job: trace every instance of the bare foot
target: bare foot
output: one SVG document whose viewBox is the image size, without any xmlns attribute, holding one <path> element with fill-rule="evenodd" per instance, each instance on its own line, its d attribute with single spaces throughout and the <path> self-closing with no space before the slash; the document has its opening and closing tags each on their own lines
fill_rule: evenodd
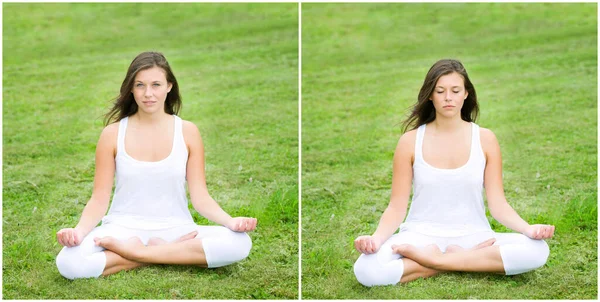
<svg viewBox="0 0 600 302">
<path fill-rule="evenodd" d="M 491 238 L 469 249 L 466 249 L 461 247 L 457 245 L 451 245 L 447 246 L 445 253 L 455 253 L 468 250 L 469 251 L 475 250 L 491 246 L 496 242 L 496 238 Z"/>
<path fill-rule="evenodd" d="M 148 242 L 147 246 L 156 246 L 165 244 L 168 242 L 163 239 L 157 237 L 153 237 L 149 239 Z"/>
<path fill-rule="evenodd" d="M 180 242 L 188 240 L 193 239 L 198 235 L 198 233 L 197 231 L 193 231 L 187 234 L 182 236 L 174 241 L 175 242 Z"/>
<path fill-rule="evenodd" d="M 157 237 L 153 237 L 148 240 L 148 242 L 147 246 L 154 246 L 163 245 L 169 243 L 165 240 Z M 188 240 L 193 239 L 197 236 L 198 232 L 197 231 L 193 231 L 180 237 L 174 241 L 172 242 L 180 242 Z"/>
<path fill-rule="evenodd" d="M 496 241 L 496 238 L 491 238 L 479 244 L 472 248 L 471 249 L 471 250 L 475 250 L 480 249 L 486 247 L 492 246 Z"/>
<path fill-rule="evenodd" d="M 125 241 L 117 240 L 116 238 L 109 236 L 101 238 L 94 238 L 95 244 L 113 252 L 119 255 L 124 258 L 131 260 L 136 261 L 137 256 L 137 252 L 145 247 L 140 238 L 136 237 L 132 237 Z"/>
<path fill-rule="evenodd" d="M 424 266 L 429 268 L 436 269 L 438 261 L 443 254 L 437 245 L 432 244 L 427 246 L 423 248 L 418 248 L 412 245 L 406 244 L 399 245 L 391 245 L 394 252 L 412 260 Z"/>
<path fill-rule="evenodd" d="M 455 253 L 460 252 L 465 250 L 465 249 L 457 245 L 448 245 L 446 248 L 445 253 Z"/>
<path fill-rule="evenodd" d="M 440 261 L 444 255 L 438 247 L 439 246 L 433 244 L 422 248 L 418 248 L 412 245 L 406 244 L 399 245 L 391 245 L 394 252 L 412 260 L 423 266 L 430 268 L 440 270 Z M 469 250 L 481 249 L 493 245 L 497 239 L 491 238 L 477 245 Z M 459 246 L 454 245 L 452 246 L 448 246 L 447 251 L 450 247 L 450 253 L 463 251 L 466 250 Z"/>
</svg>

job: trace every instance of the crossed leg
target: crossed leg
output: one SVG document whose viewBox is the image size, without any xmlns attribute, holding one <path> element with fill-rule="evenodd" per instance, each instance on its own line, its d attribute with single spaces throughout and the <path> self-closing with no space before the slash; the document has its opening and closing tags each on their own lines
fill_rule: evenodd
<svg viewBox="0 0 600 302">
<path fill-rule="evenodd" d="M 249 254 L 252 244 L 250 237 L 244 232 L 234 232 L 225 227 L 219 226 L 205 226 L 189 225 L 173 230 L 169 229 L 160 231 L 153 235 L 158 237 L 149 239 L 149 245 L 145 246 L 139 238 L 131 238 L 125 241 L 109 236 L 93 239 L 96 245 L 118 255 L 118 260 L 125 269 L 138 266 L 142 263 L 147 264 L 167 264 L 190 265 L 213 268 L 228 265 L 245 259 Z M 183 234 L 193 230 L 178 240 L 172 241 L 174 234 Z"/>
<path fill-rule="evenodd" d="M 439 271 L 453 271 L 476 272 L 485 272 L 504 273 L 504 267 L 500 252 L 499 246 L 490 246 L 474 250 L 466 250 L 443 254 L 440 249 L 435 245 L 431 245 L 420 249 L 410 245 L 404 244 L 403 245 L 393 246 L 395 252 L 427 268 Z"/>
<path fill-rule="evenodd" d="M 112 237 L 103 237 L 102 240 L 94 239 L 96 244 L 106 249 L 104 252 L 106 256 L 106 264 L 102 275 L 107 276 L 123 270 L 128 270 L 147 265 L 151 263 L 140 261 L 139 259 L 129 258 L 125 257 L 132 252 L 128 249 L 140 249 L 145 247 L 139 237 L 132 237 L 126 241 L 122 242 Z M 197 231 L 193 231 L 175 240 L 174 242 L 170 243 L 162 239 L 154 237 L 148 240 L 148 247 L 170 245 L 179 243 L 194 239 L 197 234 Z"/>
<path fill-rule="evenodd" d="M 191 233 L 184 236 L 189 238 L 170 243 L 165 243 L 164 240 L 156 239 L 153 240 L 154 245 L 145 246 L 138 237 L 131 238 L 126 241 L 121 241 L 113 237 L 96 238 L 95 241 L 97 245 L 102 247 L 114 254 L 116 261 L 114 266 L 110 267 L 108 257 L 105 272 L 113 267 L 124 266 L 120 269 L 136 268 L 145 264 L 173 264 L 206 266 L 206 258 L 201 239 L 195 239 L 196 233 Z"/>
<path fill-rule="evenodd" d="M 214 268 L 232 264 L 248 257 L 252 246 L 252 241 L 246 233 L 234 232 L 225 227 L 219 226 L 201 226 L 193 224 L 189 224 L 171 228 L 152 231 L 134 230 L 116 225 L 103 225 L 96 228 L 84 238 L 83 242 L 79 246 L 63 248 L 56 258 L 56 264 L 59 272 L 67 279 L 87 278 L 113 274 L 122 270 L 127 270 L 150 264 L 170 264 L 193 265 Z"/>
<path fill-rule="evenodd" d="M 417 249 L 416 247 L 406 244 L 400 245 L 392 245 L 393 251 L 405 257 L 402 260 L 404 264 L 404 271 L 399 283 L 406 283 L 421 278 L 427 278 L 438 274 L 444 270 L 429 264 L 428 260 L 432 261 L 437 258 L 424 256 L 427 255 L 431 255 L 438 256 L 439 254 L 444 255 L 452 255 L 452 257 L 465 253 L 474 252 L 490 248 L 496 242 L 496 238 L 491 238 L 469 249 L 465 249 L 457 245 L 450 245 L 446 248 L 446 252 L 442 253 L 438 246 L 434 244 L 429 245 L 421 249 Z M 409 255 L 411 256 L 405 255 L 406 249 L 410 249 Z"/>
<path fill-rule="evenodd" d="M 376 254 L 361 255 L 354 265 L 354 272 L 358 281 L 365 286 L 386 285 L 409 282 L 419 278 L 426 278 L 445 271 L 488 272 L 512 275 L 524 273 L 543 266 L 546 262 L 549 255 L 549 249 L 547 243 L 542 240 L 533 240 L 521 234 L 509 233 L 481 232 L 466 236 L 446 238 L 434 237 L 407 231 L 393 235 L 389 240 L 385 242 Z M 446 245 L 450 243 L 455 243 L 460 245 Z M 441 249 L 445 249 L 447 253 L 442 253 Z"/>
<path fill-rule="evenodd" d="M 409 244 L 392 245 L 393 252 L 398 254 L 417 263 L 421 266 L 434 270 L 443 271 L 486 272 L 497 273 L 509 275 L 521 274 L 539 268 L 545 264 L 549 255 L 549 247 L 545 241 L 531 239 L 522 234 L 512 233 L 503 233 L 486 232 L 458 238 L 456 240 L 467 247 L 481 238 L 492 237 L 496 240 L 495 244 L 473 249 L 466 250 L 458 246 L 447 246 L 447 253 L 443 253 L 435 246 L 428 246 L 424 248 L 418 248 Z"/>
</svg>

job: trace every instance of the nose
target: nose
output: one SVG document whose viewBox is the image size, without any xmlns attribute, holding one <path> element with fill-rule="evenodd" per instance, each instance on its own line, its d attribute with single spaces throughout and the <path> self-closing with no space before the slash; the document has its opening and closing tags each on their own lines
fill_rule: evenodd
<svg viewBox="0 0 600 302">
<path fill-rule="evenodd" d="M 147 97 L 151 97 L 152 95 L 151 87 L 149 85 L 145 90 L 144 96 L 145 95 Z"/>
<path fill-rule="evenodd" d="M 446 91 L 445 100 L 447 102 L 451 101 L 450 93 L 451 93 L 449 90 L 447 93 Z"/>
</svg>

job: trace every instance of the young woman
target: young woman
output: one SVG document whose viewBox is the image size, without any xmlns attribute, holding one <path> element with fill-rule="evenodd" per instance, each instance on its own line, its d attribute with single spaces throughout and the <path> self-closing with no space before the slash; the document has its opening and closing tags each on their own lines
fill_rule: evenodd
<svg viewBox="0 0 600 302">
<path fill-rule="evenodd" d="M 530 225 L 519 216 L 506 201 L 503 190 L 500 147 L 493 132 L 475 124 L 478 108 L 475 90 L 462 64 L 455 60 L 440 60 L 431 67 L 426 77 L 411 115 L 405 122 L 405 132 L 412 124 L 412 130 L 404 133 L 398 143 L 394 157 L 392 188 L 390 203 L 381 218 L 377 229 L 373 235 L 361 236 L 354 241 L 356 249 L 362 253 L 354 265 L 354 272 L 358 281 L 365 286 L 386 285 L 408 282 L 421 277 L 429 277 L 443 271 L 492 272 L 510 275 L 523 273 L 543 266 L 549 255 L 549 249 L 544 239 L 553 237 L 554 225 Z M 485 187 L 490 213 L 496 220 L 518 233 L 495 233 L 491 228 L 486 217 L 482 193 Z M 410 210 L 404 224 L 411 188 L 411 184 L 414 191 Z M 400 231 L 394 235 L 399 226 Z"/>
<path fill-rule="evenodd" d="M 130 65 L 113 108 L 106 116 L 106 127 L 100 136 L 96 151 L 96 169 L 93 192 L 76 227 L 62 229 L 57 234 L 58 242 L 64 247 L 57 257 L 56 262 L 59 272 L 67 279 L 96 277 L 149 264 L 171 264 L 194 265 L 211 268 L 231 264 L 247 257 L 251 248 L 251 240 L 245 232 L 254 230 L 257 222 L 255 218 L 238 217 L 232 218 L 211 198 L 206 187 L 203 143 L 197 127 L 192 123 L 181 119 L 177 115 L 181 105 L 178 83 L 166 59 L 161 53 L 145 52 L 138 55 Z M 185 188 L 186 180 L 193 206 L 201 215 L 222 226 L 200 226 L 195 224 L 189 211 Z M 108 214 L 104 216 L 108 208 L 113 181 L 116 176 L 116 189 Z M 103 224 L 96 228 L 101 219 Z"/>
</svg>

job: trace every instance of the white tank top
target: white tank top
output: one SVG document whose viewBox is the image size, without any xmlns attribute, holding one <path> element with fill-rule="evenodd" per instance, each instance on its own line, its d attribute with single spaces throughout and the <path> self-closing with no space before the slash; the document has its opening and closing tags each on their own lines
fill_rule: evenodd
<svg viewBox="0 0 600 302">
<path fill-rule="evenodd" d="M 186 195 L 186 170 L 188 154 L 182 131 L 182 119 L 174 115 L 174 133 L 171 153 L 165 159 L 155 162 L 140 161 L 131 157 L 125 150 L 125 137 L 128 121 L 128 117 L 123 118 L 119 124 L 115 172 L 116 186 L 112 203 L 107 215 L 102 220 L 103 224 L 117 224 L 131 228 L 149 230 L 161 229 L 194 223 L 188 208 L 188 203 Z"/>
<path fill-rule="evenodd" d="M 471 148 L 469 158 L 466 164 L 456 169 L 442 169 L 433 167 L 424 161 L 422 151 L 423 139 L 427 125 L 421 125 L 417 131 L 415 146 L 415 157 L 413 165 L 413 197 L 406 220 L 400 227 L 400 231 L 414 231 L 430 236 L 451 237 L 468 235 L 478 232 L 492 230 L 486 217 L 482 193 L 486 161 L 481 145 L 478 125 L 472 122 Z"/>
</svg>

